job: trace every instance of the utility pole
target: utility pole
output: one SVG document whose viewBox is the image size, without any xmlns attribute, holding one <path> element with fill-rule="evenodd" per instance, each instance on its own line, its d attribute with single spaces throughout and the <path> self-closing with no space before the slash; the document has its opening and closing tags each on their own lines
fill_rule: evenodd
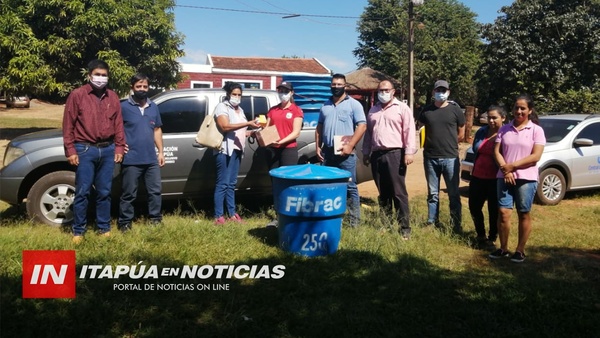
<svg viewBox="0 0 600 338">
<path fill-rule="evenodd" d="M 424 2 L 424 0 L 409 0 L 408 15 L 408 32 L 409 36 L 408 43 L 408 65 L 409 81 L 409 85 L 408 100 L 409 106 L 414 112 L 414 6 L 422 5 Z"/>
</svg>

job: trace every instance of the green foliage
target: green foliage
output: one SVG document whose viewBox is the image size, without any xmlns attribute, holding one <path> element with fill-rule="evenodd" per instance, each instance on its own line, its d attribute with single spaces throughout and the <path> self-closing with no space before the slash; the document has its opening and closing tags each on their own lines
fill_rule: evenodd
<svg viewBox="0 0 600 338">
<path fill-rule="evenodd" d="M 433 84 L 437 79 L 447 79 L 452 87 L 452 99 L 464 104 L 473 104 L 477 101 L 475 82 L 475 75 L 481 64 L 481 42 L 478 35 L 479 25 L 475 20 L 475 14 L 462 4 L 455 0 L 426 0 L 423 5 L 414 7 L 415 18 L 414 41 L 414 62 L 416 99 L 422 104 L 429 102 Z M 408 92 L 408 0 L 370 0 L 359 22 L 359 37 L 358 46 L 353 53 L 359 60 L 359 66 L 373 68 L 401 80 L 403 92 Z"/>
<path fill-rule="evenodd" d="M 497 102 L 512 104 L 514 97 L 523 92 L 531 94 L 544 109 L 570 111 L 585 111 L 597 106 L 593 99 L 586 98 L 590 91 L 597 91 L 600 78 L 600 0 L 529 0 L 516 1 L 510 6 L 501 8 L 504 15 L 497 18 L 495 22 L 484 26 L 482 36 L 488 42 L 484 47 L 485 61 L 481 70 L 479 87 L 481 102 L 484 106 Z M 568 99 L 574 106 L 556 100 Z"/>
<path fill-rule="evenodd" d="M 570 89 L 564 92 L 559 91 L 555 100 L 550 101 L 547 108 L 540 107 L 538 103 L 538 110 L 548 112 L 580 113 L 600 113 L 600 96 L 597 94 L 600 92 L 600 88 L 596 87 L 595 89 L 585 87 L 578 90 Z"/>
<path fill-rule="evenodd" d="M 183 42 L 183 36 L 175 31 L 174 14 L 170 10 L 175 5 L 175 0 L 130 0 L 126 1 L 106 0 L 102 1 L 88 0 L 3 0 L 0 4 L 0 75 L 0 88 L 12 92 L 25 92 L 40 96 L 58 95 L 64 98 L 71 90 L 84 82 L 85 67 L 90 60 L 97 58 L 104 59 L 111 66 L 110 85 L 122 95 L 129 87 L 129 79 L 137 70 L 150 76 L 152 86 L 167 88 L 174 86 L 180 79 L 177 58 L 184 54 L 180 47 Z"/>
</svg>

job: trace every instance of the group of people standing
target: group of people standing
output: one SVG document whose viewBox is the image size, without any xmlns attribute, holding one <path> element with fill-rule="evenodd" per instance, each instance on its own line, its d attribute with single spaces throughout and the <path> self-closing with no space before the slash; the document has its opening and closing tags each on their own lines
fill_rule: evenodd
<svg viewBox="0 0 600 338">
<path fill-rule="evenodd" d="M 379 194 L 379 204 L 384 214 L 393 215 L 403 239 L 410 240 L 411 232 L 409 200 L 405 179 L 408 166 L 414 162 L 414 154 L 418 151 L 416 125 L 426 128 L 423 146 L 424 168 L 428 187 L 426 227 L 439 224 L 439 201 L 440 179 L 444 178 L 449 197 L 451 224 L 455 232 L 462 232 L 462 208 L 459 190 L 460 161 L 458 144 L 464 138 L 465 118 L 460 106 L 449 100 L 450 86 L 446 80 L 435 81 L 433 92 L 433 103 L 422 108 L 416 123 L 412 110 L 396 97 L 393 82 L 386 80 L 380 81 L 377 91 L 378 102 L 365 114 L 361 104 L 346 93 L 346 77 L 342 74 L 333 74 L 331 82 L 331 96 L 321 107 L 315 134 L 317 157 L 323 164 L 349 171 L 348 194 L 349 225 L 354 228 L 360 224 L 360 202 L 356 179 L 357 157 L 355 147 L 364 136 L 362 151 L 364 165 L 370 166 Z M 139 181 L 143 178 L 148 194 L 148 219 L 153 226 L 162 223 L 160 169 L 164 164 L 161 118 L 157 106 L 148 98 L 149 78 L 143 74 L 137 74 L 131 78 L 131 92 L 127 99 L 120 101 L 116 93 L 107 88 L 109 68 L 102 60 L 93 60 L 88 65 L 88 83 L 74 90 L 67 99 L 63 123 L 64 149 L 69 163 L 76 167 L 75 184 L 76 190 L 73 208 L 73 242 L 80 243 L 86 230 L 88 205 L 93 185 L 95 189 L 97 229 L 101 236 L 110 236 L 110 192 L 115 163 L 121 163 L 122 190 L 118 226 L 123 232 L 131 229 Z M 490 247 L 500 237 L 500 248 L 490 253 L 490 258 L 509 257 L 508 240 L 512 207 L 516 205 L 519 218 L 519 241 L 511 260 L 521 263 L 525 258 L 524 248 L 531 230 L 530 211 L 537 185 L 538 171 L 535 164 L 540 158 L 545 142 L 544 131 L 538 126 L 532 99 L 525 94 L 517 98 L 513 110 L 514 120 L 503 126 L 507 114 L 502 107 L 492 106 L 488 111 L 488 125 L 478 129 L 472 146 L 476 155 L 469 190 L 469 207 L 479 242 Z M 235 190 L 239 169 L 247 138 L 261 125 L 258 120 L 248 121 L 240 105 L 244 87 L 237 83 L 227 82 L 224 87 L 226 99 L 217 105 L 213 115 L 224 138 L 220 149 L 213 151 L 216 167 L 216 182 L 214 196 L 214 221 L 218 226 L 230 222 L 244 222 L 236 211 Z M 276 87 L 280 102 L 268 111 L 266 126 L 276 125 L 279 139 L 266 148 L 269 169 L 298 163 L 297 141 L 303 124 L 303 112 L 294 102 L 293 84 L 284 80 Z M 486 237 L 482 207 L 488 201 L 489 233 Z M 336 144 L 338 137 L 344 137 L 345 142 Z"/>
<path fill-rule="evenodd" d="M 510 256 L 513 262 L 520 263 L 525 260 L 525 246 L 531 231 L 531 218 L 530 213 L 537 187 L 539 173 L 536 164 L 541 157 L 546 140 L 543 129 L 539 125 L 532 98 L 525 94 L 517 97 L 513 107 L 513 120 L 506 124 L 507 114 L 503 107 L 494 105 L 487 110 L 488 125 L 481 128 L 475 134 L 472 147 L 475 154 L 472 176 L 469 186 L 469 210 L 474 223 L 479 245 L 493 250 L 488 257 L 495 259 Z M 424 165 L 428 188 L 428 212 L 427 225 L 435 225 L 439 220 L 439 193 L 440 175 L 444 178 L 450 201 L 450 216 L 453 230 L 458 233 L 462 232 L 462 208 L 459 191 L 460 161 L 458 155 L 458 143 L 463 140 L 465 119 L 457 104 L 448 100 L 450 93 L 448 81 L 440 80 L 434 84 L 434 103 L 426 107 L 420 112 L 419 121 L 425 128 L 424 157 Z M 511 224 L 512 207 L 516 207 L 518 215 L 518 241 L 514 254 L 508 251 L 508 241 Z M 484 216 L 482 210 L 486 200 L 489 218 L 489 231 L 486 237 Z M 500 248 L 496 249 L 495 242 L 499 236 Z"/>
</svg>

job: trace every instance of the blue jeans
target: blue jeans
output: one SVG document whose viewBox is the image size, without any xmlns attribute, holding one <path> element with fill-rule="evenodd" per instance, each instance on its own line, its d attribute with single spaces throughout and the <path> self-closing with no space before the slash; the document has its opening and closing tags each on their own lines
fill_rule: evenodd
<svg viewBox="0 0 600 338">
<path fill-rule="evenodd" d="M 513 208 L 513 203 L 516 207 L 518 212 L 524 213 L 530 212 L 537 189 L 538 183 L 537 181 L 531 181 L 520 179 L 516 179 L 516 185 L 508 185 L 505 181 L 501 178 L 497 179 L 497 183 L 498 205 L 500 208 L 511 209 Z"/>
<path fill-rule="evenodd" d="M 100 148 L 76 142 L 75 147 L 79 160 L 79 165 L 77 166 L 75 182 L 76 188 L 73 206 L 73 211 L 74 217 L 72 226 L 74 235 L 83 235 L 86 230 L 88 205 L 92 187 L 95 186 L 96 196 L 96 221 L 99 233 L 104 233 L 110 231 L 111 191 L 114 166 L 114 154 L 115 148 L 114 144 L 104 148 Z"/>
<path fill-rule="evenodd" d="M 153 221 L 162 221 L 161 208 L 162 199 L 161 194 L 161 183 L 160 168 L 158 163 L 143 165 L 123 165 L 121 170 L 122 180 L 122 194 L 120 200 L 120 210 L 118 222 L 119 226 L 128 225 L 131 223 L 134 217 L 134 208 L 133 204 L 137 196 L 139 183 L 139 179 L 142 178 L 145 184 L 148 197 L 148 216 Z"/>
<path fill-rule="evenodd" d="M 427 199 L 428 205 L 428 214 L 427 223 L 435 223 L 439 222 L 439 199 L 440 177 L 443 176 L 448 192 L 450 203 L 450 210 L 452 225 L 455 229 L 461 229 L 462 212 L 462 208 L 459 189 L 460 162 L 459 158 L 424 158 L 424 166 L 428 188 L 428 195 Z"/>
<path fill-rule="evenodd" d="M 334 154 L 334 148 L 322 148 L 324 159 L 324 165 L 335 167 L 351 172 L 351 178 L 348 184 L 348 188 L 347 193 L 350 225 L 354 227 L 358 226 L 360 223 L 360 199 L 356 181 L 356 169 L 357 157 L 354 153 L 348 156 L 339 156 Z"/>
<path fill-rule="evenodd" d="M 235 150 L 231 156 L 222 153 L 218 153 L 215 155 L 216 171 L 216 184 L 214 196 L 214 215 L 216 219 L 224 215 L 224 205 L 227 210 L 227 214 L 231 217 L 235 215 L 235 191 L 242 153 L 239 151 Z"/>
</svg>

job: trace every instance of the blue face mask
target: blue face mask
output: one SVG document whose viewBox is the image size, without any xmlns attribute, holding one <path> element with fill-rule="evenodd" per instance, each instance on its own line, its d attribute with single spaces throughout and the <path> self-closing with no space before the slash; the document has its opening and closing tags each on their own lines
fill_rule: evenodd
<svg viewBox="0 0 600 338">
<path fill-rule="evenodd" d="M 436 92 L 435 91 L 434 96 L 435 101 L 437 101 L 442 102 L 447 101 L 448 97 L 449 97 L 448 92 L 442 92 L 444 93 Z"/>
</svg>

